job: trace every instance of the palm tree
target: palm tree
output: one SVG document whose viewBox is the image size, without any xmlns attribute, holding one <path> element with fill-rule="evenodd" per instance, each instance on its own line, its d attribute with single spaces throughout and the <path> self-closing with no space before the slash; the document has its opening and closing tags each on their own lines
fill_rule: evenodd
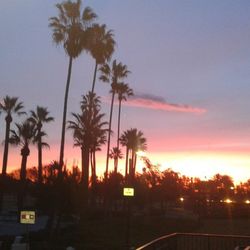
<svg viewBox="0 0 250 250">
<path fill-rule="evenodd" d="M 122 64 L 123 63 L 118 63 L 114 60 L 111 67 L 107 64 L 103 64 L 100 68 L 101 75 L 99 79 L 103 81 L 111 84 L 111 94 L 112 94 L 110 111 L 109 124 L 107 148 L 106 163 L 105 179 L 107 179 L 109 164 L 110 143 L 111 133 L 111 127 L 113 110 L 114 100 L 115 95 L 117 92 L 118 83 L 119 85 L 123 79 L 127 77 L 130 72 L 127 68 L 127 66 Z"/>
<path fill-rule="evenodd" d="M 25 181 L 26 177 L 26 171 L 27 159 L 30 153 L 29 145 L 33 142 L 34 142 L 35 132 L 36 134 L 35 125 L 28 120 L 27 120 L 20 124 L 16 124 L 16 126 L 17 130 L 11 130 L 11 136 L 9 139 L 10 144 L 16 145 L 16 146 L 20 145 L 21 147 L 21 153 L 22 159 L 21 164 L 20 179 L 21 181 Z"/>
<path fill-rule="evenodd" d="M 133 95 L 133 91 L 129 86 L 128 84 L 120 83 L 117 89 L 118 95 L 119 106 L 118 119 L 117 138 L 117 148 L 119 151 L 119 146 L 120 130 L 120 125 L 121 109 L 121 105 L 122 101 L 126 101 L 128 97 Z M 118 160 L 117 163 L 118 165 Z"/>
<path fill-rule="evenodd" d="M 112 159 L 114 159 L 114 172 L 117 173 L 118 167 L 118 159 L 122 159 L 123 157 L 123 155 L 121 151 L 118 147 L 113 147 L 111 151 L 110 152 L 109 158 L 110 157 Z"/>
<path fill-rule="evenodd" d="M 92 25 L 94 26 L 90 29 L 90 35 L 89 48 L 88 48 L 92 56 L 95 60 L 95 66 L 93 79 L 92 86 L 92 94 L 94 91 L 96 79 L 96 76 L 98 65 L 104 64 L 108 59 L 109 61 L 114 51 L 115 42 L 113 38 L 113 35 L 112 30 L 106 30 L 107 28 L 105 24 L 101 25 L 97 24 Z"/>
<path fill-rule="evenodd" d="M 3 103 L 0 103 L 0 110 L 6 114 L 5 120 L 6 122 L 6 128 L 4 146 L 3 162 L 2 167 L 2 175 L 5 176 L 7 171 L 8 152 L 10 128 L 11 123 L 13 119 L 12 116 L 14 114 L 21 115 L 26 113 L 23 110 L 24 107 L 22 102 L 18 102 L 18 97 L 9 97 L 8 95 L 3 99 Z"/>
<path fill-rule="evenodd" d="M 97 16 L 90 7 L 86 7 L 81 14 L 81 0 L 77 0 L 75 3 L 69 0 L 56 5 L 59 12 L 58 17 L 52 17 L 48 20 L 50 20 L 49 27 L 51 27 L 53 32 L 52 36 L 53 40 L 56 44 L 62 44 L 66 53 L 69 58 L 68 72 L 67 77 L 65 95 L 64 100 L 63 119 L 62 124 L 61 141 L 59 163 L 61 167 L 60 171 L 62 171 L 63 162 L 64 156 L 65 132 L 66 124 L 67 106 L 69 89 L 71 76 L 72 66 L 72 61 L 79 56 L 83 49 L 86 48 L 87 34 L 89 34 L 88 30 L 91 25 L 93 21 Z"/>
<path fill-rule="evenodd" d="M 86 192 L 88 188 L 89 178 L 89 167 L 91 150 L 93 150 L 93 145 L 96 145 L 96 142 L 98 142 L 98 137 L 105 141 L 102 137 L 103 137 L 107 130 L 107 129 L 102 128 L 107 125 L 107 122 L 103 122 L 104 114 L 100 114 L 100 98 L 90 92 L 85 97 L 84 95 L 81 104 L 81 114 L 71 113 L 74 119 L 70 121 L 68 128 L 73 130 L 74 146 L 77 146 L 81 148 L 82 168 L 82 181 Z"/>
<path fill-rule="evenodd" d="M 54 119 L 53 117 L 49 116 L 49 111 L 44 107 L 37 106 L 35 111 L 30 111 L 31 115 L 30 118 L 28 118 L 29 121 L 34 124 L 36 131 L 36 136 L 35 141 L 37 142 L 38 154 L 38 183 L 42 184 L 42 147 L 44 146 L 48 146 L 48 144 L 42 141 L 42 137 L 46 135 L 47 134 L 43 131 L 42 130 L 43 124 L 46 123 L 53 121 Z"/>
<path fill-rule="evenodd" d="M 139 132 L 136 128 L 132 128 L 134 129 L 127 130 L 121 135 L 120 139 L 121 145 L 126 147 L 126 152 L 125 171 L 125 177 L 129 176 L 128 175 L 132 178 L 134 177 L 136 168 L 136 161 L 137 155 L 135 154 L 139 151 L 143 151 L 146 150 L 147 145 L 146 143 L 146 139 L 143 134 L 143 132 L 139 130 Z M 129 164 L 129 169 L 128 167 Z"/>
<path fill-rule="evenodd" d="M 91 173 L 92 171 L 91 180 L 92 186 L 95 186 L 97 180 L 96 169 L 96 153 L 97 151 L 101 151 L 101 146 L 105 144 L 107 140 L 106 137 L 107 137 L 106 135 L 108 130 L 106 129 L 97 129 L 95 133 L 96 135 L 96 136 L 93 141 L 91 147 L 90 151 L 91 167 Z M 106 124 L 107 126 L 107 123 Z"/>
</svg>

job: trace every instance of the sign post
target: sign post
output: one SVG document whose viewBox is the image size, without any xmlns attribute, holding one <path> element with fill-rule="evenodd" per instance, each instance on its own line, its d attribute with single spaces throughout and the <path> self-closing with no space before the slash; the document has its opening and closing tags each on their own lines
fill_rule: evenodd
<svg viewBox="0 0 250 250">
<path fill-rule="evenodd" d="M 126 230 L 126 234 L 125 236 L 126 246 L 128 250 L 130 246 L 130 219 L 131 215 L 130 208 L 130 201 L 131 197 L 134 197 L 134 188 L 130 187 L 124 187 L 123 190 L 123 195 L 126 199 L 127 197 L 127 215 Z"/>
<path fill-rule="evenodd" d="M 124 187 L 123 190 L 123 196 L 128 197 L 133 197 L 134 195 L 134 188 L 126 187 Z"/>
<path fill-rule="evenodd" d="M 26 250 L 29 250 L 29 230 L 28 225 L 31 224 L 35 224 L 35 211 L 21 211 L 20 214 L 20 222 L 21 224 L 25 224 L 26 226 L 26 231 L 27 239 Z"/>
</svg>

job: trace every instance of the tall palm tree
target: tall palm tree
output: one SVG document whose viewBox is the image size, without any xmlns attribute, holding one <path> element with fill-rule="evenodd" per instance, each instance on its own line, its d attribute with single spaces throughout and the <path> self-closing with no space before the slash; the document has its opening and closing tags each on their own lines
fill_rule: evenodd
<svg viewBox="0 0 250 250">
<path fill-rule="evenodd" d="M 16 132 L 15 130 L 11 130 L 11 136 L 9 139 L 10 144 L 16 145 L 17 146 L 21 145 L 21 153 L 22 159 L 21 163 L 20 180 L 23 181 L 26 179 L 26 171 L 27 159 L 30 153 L 29 145 L 34 141 L 35 133 L 36 133 L 35 126 L 34 124 L 27 120 L 20 124 L 16 124 Z"/>
<path fill-rule="evenodd" d="M 128 97 L 133 95 L 133 91 L 129 86 L 129 85 L 124 83 L 120 83 L 117 89 L 118 98 L 119 104 L 118 119 L 117 136 L 117 148 L 119 151 L 119 146 L 120 130 L 121 106 L 122 101 L 126 101 Z M 118 160 L 117 163 L 118 165 Z"/>
<path fill-rule="evenodd" d="M 117 173 L 118 167 L 118 159 L 122 159 L 123 157 L 123 155 L 121 151 L 118 147 L 113 147 L 111 151 L 110 152 L 109 158 L 110 157 L 112 159 L 114 159 L 114 172 Z"/>
<path fill-rule="evenodd" d="M 113 36 L 114 36 L 112 30 L 107 30 L 107 28 L 105 24 L 101 25 L 95 23 L 91 29 L 89 29 L 90 33 L 89 37 L 90 37 L 88 45 L 90 47 L 88 48 L 92 56 L 95 60 L 95 66 L 91 92 L 93 93 L 95 87 L 96 77 L 98 65 L 104 64 L 106 61 L 110 60 L 111 57 L 114 51 L 115 43 Z"/>
<path fill-rule="evenodd" d="M 143 151 L 147 149 L 146 139 L 143 134 L 143 132 L 139 130 L 139 131 L 135 128 L 128 130 L 127 130 L 121 135 L 120 139 L 121 145 L 126 147 L 126 152 L 125 171 L 125 177 L 129 176 L 128 175 L 132 178 L 134 177 L 136 168 L 136 161 L 137 155 L 135 154 L 139 151 Z"/>
<path fill-rule="evenodd" d="M 7 171 L 8 151 L 10 130 L 10 126 L 13 119 L 13 117 L 12 119 L 13 114 L 21 115 L 26 113 L 23 111 L 24 105 L 23 107 L 23 103 L 18 101 L 18 97 L 10 97 L 7 95 L 0 104 L 0 110 L 6 114 L 5 120 L 6 122 L 6 129 L 5 133 L 4 150 L 3 158 L 2 171 L 2 175 L 5 176 Z"/>
<path fill-rule="evenodd" d="M 94 20 L 97 17 L 90 7 L 86 7 L 81 14 L 81 0 L 77 0 L 75 3 L 69 0 L 56 5 L 59 12 L 58 17 L 52 17 L 48 20 L 50 20 L 49 27 L 51 27 L 53 32 L 52 36 L 53 40 L 56 44 L 62 44 L 66 53 L 69 58 L 68 70 L 65 93 L 64 102 L 63 116 L 61 137 L 61 141 L 59 161 L 60 167 L 61 165 L 61 172 L 62 170 L 64 155 L 65 133 L 66 124 L 67 106 L 69 89 L 71 76 L 72 66 L 72 61 L 79 56 L 82 50 L 86 48 L 88 30 Z"/>
<path fill-rule="evenodd" d="M 31 110 L 30 112 L 31 114 L 30 118 L 28 118 L 29 121 L 34 124 L 36 131 L 36 136 L 35 141 L 37 142 L 38 154 L 38 183 L 42 184 L 42 147 L 44 146 L 48 146 L 48 144 L 42 141 L 42 137 L 46 135 L 47 134 L 43 131 L 42 130 L 43 124 L 46 123 L 53 121 L 54 119 L 53 117 L 49 116 L 49 111 L 44 107 L 37 106 L 35 111 Z"/>
<path fill-rule="evenodd" d="M 106 132 L 108 130 L 103 127 L 108 123 L 103 121 L 104 114 L 100 114 L 100 98 L 90 92 L 85 97 L 84 95 L 81 104 L 81 114 L 71 113 L 74 119 L 70 121 L 68 128 L 73 130 L 74 146 L 77 146 L 81 148 L 82 168 L 82 180 L 84 188 L 86 192 L 88 188 L 89 178 L 89 170 L 90 156 L 91 150 L 98 140 L 98 137 L 102 137 Z"/>
<path fill-rule="evenodd" d="M 117 92 L 118 83 L 119 85 L 123 79 L 127 77 L 130 72 L 127 68 L 127 66 L 122 64 L 123 63 L 117 63 L 115 59 L 112 64 L 111 68 L 107 63 L 102 65 L 100 68 L 101 75 L 99 79 L 103 81 L 111 84 L 111 91 L 110 91 L 112 95 L 111 99 L 110 114 L 109 121 L 109 125 L 107 147 L 106 162 L 105 179 L 107 179 L 109 164 L 110 143 L 111 135 L 111 127 L 113 110 L 114 100 L 115 95 Z"/>
</svg>

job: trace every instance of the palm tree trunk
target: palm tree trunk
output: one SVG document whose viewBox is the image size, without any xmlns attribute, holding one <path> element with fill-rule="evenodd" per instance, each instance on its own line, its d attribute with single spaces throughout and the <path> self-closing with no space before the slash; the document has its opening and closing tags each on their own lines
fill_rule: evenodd
<svg viewBox="0 0 250 250">
<path fill-rule="evenodd" d="M 136 167 L 137 159 L 137 155 L 135 151 L 133 159 L 133 178 L 135 178 Z"/>
<path fill-rule="evenodd" d="M 117 173 L 118 171 L 118 157 L 115 157 L 114 160 L 114 172 Z"/>
<path fill-rule="evenodd" d="M 95 62 L 95 67 L 93 79 L 92 86 L 92 90 L 91 92 L 93 95 L 95 87 L 96 77 L 97 72 L 98 64 L 99 63 Z"/>
<path fill-rule="evenodd" d="M 93 150 L 90 150 L 90 159 L 91 173 L 92 177 L 93 175 L 93 170 L 94 172 L 93 167 L 94 163 L 93 162 Z"/>
<path fill-rule="evenodd" d="M 18 191 L 17 204 L 19 212 L 20 211 L 23 209 L 23 205 L 25 194 L 26 184 L 25 186 L 26 174 L 27 159 L 30 152 L 30 151 L 27 145 L 25 145 L 21 150 L 22 159 L 21 163 L 20 180 L 20 187 Z"/>
<path fill-rule="evenodd" d="M 128 158 L 129 150 L 127 146 L 126 150 L 126 154 L 125 165 L 125 180 L 127 178 L 128 174 Z"/>
<path fill-rule="evenodd" d="M 120 125 L 121 109 L 121 98 L 119 101 L 119 106 L 118 117 L 118 121 L 117 136 L 117 151 L 119 154 L 119 145 L 120 129 Z M 119 158 L 118 156 L 115 162 L 115 171 L 117 174 L 118 164 Z"/>
<path fill-rule="evenodd" d="M 96 160 L 95 149 L 91 150 L 90 156 L 91 162 L 91 183 L 92 187 L 94 187 L 96 183 Z"/>
<path fill-rule="evenodd" d="M 83 161 L 83 166 L 84 170 L 83 175 L 83 182 L 84 194 L 86 195 L 86 199 L 88 197 L 87 194 L 88 194 L 89 178 L 89 151 L 88 147 L 84 147 L 83 152 L 84 150 Z"/>
<path fill-rule="evenodd" d="M 81 169 L 81 182 L 83 182 L 84 174 L 84 153 L 83 146 L 81 146 L 81 166 L 82 164 Z"/>
<path fill-rule="evenodd" d="M 42 182 L 42 145 L 41 136 L 39 136 L 38 143 L 38 183 L 41 184 Z M 41 132 L 42 131 L 38 131 L 39 135 Z"/>
<path fill-rule="evenodd" d="M 7 115 L 5 119 L 6 119 L 6 130 L 5 135 L 4 152 L 3 158 L 2 171 L 2 175 L 5 176 L 6 176 L 7 168 L 8 153 L 9 143 L 9 138 L 10 126 L 12 119 L 12 117 L 8 115 Z"/>
<path fill-rule="evenodd" d="M 65 94 L 64 101 L 63 118 L 62 125 L 61 142 L 60 150 L 59 163 L 60 168 L 59 170 L 59 174 L 62 175 L 62 171 L 64 156 L 65 137 L 66 120 L 67 110 L 68 95 L 69 91 L 69 89 L 71 76 L 72 66 L 73 57 L 69 57 L 68 73 L 67 78 Z"/>
<path fill-rule="evenodd" d="M 113 92 L 112 95 L 111 105 L 110 112 L 109 127 L 108 136 L 107 151 L 106 162 L 106 166 L 105 179 L 106 181 L 108 176 L 109 160 L 109 155 L 110 147 L 111 127 L 112 120 L 113 108 L 114 100 L 115 92 Z"/>
<path fill-rule="evenodd" d="M 95 186 L 96 182 L 96 152 L 94 149 L 93 154 L 93 173 L 92 171 L 93 179 L 93 183 Z"/>
<path fill-rule="evenodd" d="M 21 165 L 20 178 L 21 182 L 24 182 L 26 179 L 26 173 L 27 159 L 30 152 L 30 151 L 27 145 L 26 145 L 22 148 L 21 152 L 22 158 Z"/>
<path fill-rule="evenodd" d="M 119 152 L 119 144 L 120 130 L 120 123 L 121 109 L 121 100 L 119 100 L 119 107 L 118 118 L 118 122 L 117 137 L 117 148 Z"/>
<path fill-rule="evenodd" d="M 91 172 L 91 183 L 93 186 L 94 178 L 94 153 L 92 149 L 90 152 L 90 158 Z"/>
</svg>

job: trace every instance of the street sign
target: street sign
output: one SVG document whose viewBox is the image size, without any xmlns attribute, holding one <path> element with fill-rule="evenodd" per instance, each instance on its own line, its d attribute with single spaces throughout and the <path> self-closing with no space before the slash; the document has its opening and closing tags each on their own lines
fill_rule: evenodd
<svg viewBox="0 0 250 250">
<path fill-rule="evenodd" d="M 20 216 L 20 223 L 25 224 L 35 224 L 35 211 L 21 211 Z"/>
<path fill-rule="evenodd" d="M 123 196 L 128 196 L 133 197 L 134 195 L 134 188 L 130 188 L 126 187 L 128 188 L 123 188 Z"/>
</svg>

